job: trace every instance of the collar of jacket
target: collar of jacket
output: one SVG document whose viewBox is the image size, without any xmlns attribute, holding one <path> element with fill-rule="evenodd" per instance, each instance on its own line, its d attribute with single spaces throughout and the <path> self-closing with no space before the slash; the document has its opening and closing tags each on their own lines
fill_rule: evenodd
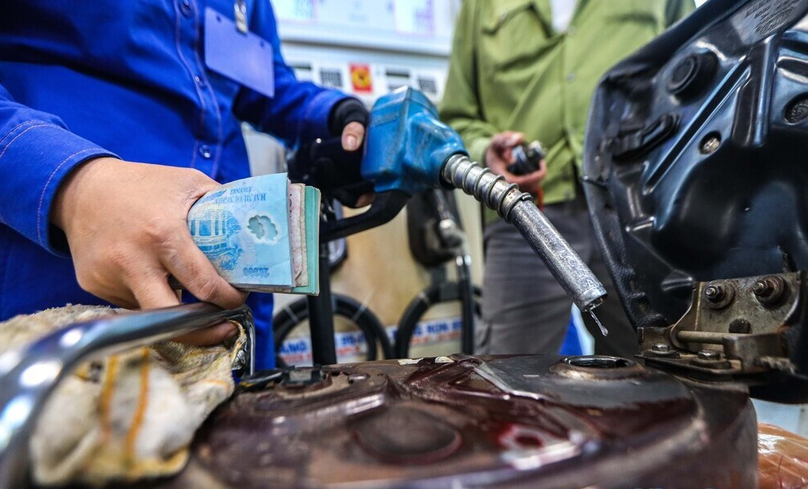
<svg viewBox="0 0 808 489">
<path fill-rule="evenodd" d="M 496 32 L 510 17 L 523 10 L 532 8 L 536 11 L 544 26 L 548 33 L 554 33 L 552 26 L 552 14 L 550 0 L 498 0 L 494 3 L 493 10 L 493 14 L 487 19 L 482 22 L 482 29 L 488 32 Z M 581 9 L 589 0 L 577 0 L 577 1 L 570 25 L 574 25 L 576 16 Z"/>
</svg>

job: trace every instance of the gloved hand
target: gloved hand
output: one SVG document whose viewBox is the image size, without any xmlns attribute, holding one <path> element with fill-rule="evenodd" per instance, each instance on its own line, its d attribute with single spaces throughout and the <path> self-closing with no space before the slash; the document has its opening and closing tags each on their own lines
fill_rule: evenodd
<svg viewBox="0 0 808 489">
<path fill-rule="evenodd" d="M 364 139 L 365 131 L 368 121 L 369 113 L 363 103 L 356 99 L 351 98 L 340 101 L 333 107 L 329 116 L 329 130 L 333 136 L 341 135 L 342 145 L 343 149 L 347 151 L 355 151 L 361 148 Z"/>
<path fill-rule="evenodd" d="M 323 184 L 328 184 L 324 180 L 335 178 L 334 172 L 340 174 L 342 178 L 336 178 L 340 182 L 347 175 L 350 181 L 346 184 L 334 189 L 330 194 L 346 206 L 353 207 L 362 207 L 371 203 L 374 197 L 372 182 L 362 179 L 360 171 L 362 148 L 369 116 L 368 111 L 362 102 L 356 99 L 350 98 L 342 101 L 335 105 L 329 117 L 329 128 L 333 136 L 341 135 L 341 147 L 347 153 L 344 158 L 335 153 L 333 168 L 319 170 L 319 178 Z"/>
</svg>

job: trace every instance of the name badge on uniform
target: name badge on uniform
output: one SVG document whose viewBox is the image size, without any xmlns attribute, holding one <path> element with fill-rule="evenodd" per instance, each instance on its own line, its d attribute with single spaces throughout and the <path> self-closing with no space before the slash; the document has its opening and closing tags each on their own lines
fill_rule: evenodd
<svg viewBox="0 0 808 489">
<path fill-rule="evenodd" d="M 271 43 L 254 34 L 247 32 L 243 26 L 239 26 L 224 15 L 208 7 L 205 11 L 205 37 L 204 41 L 206 66 L 211 70 L 269 97 L 274 97 L 273 49 Z"/>
</svg>

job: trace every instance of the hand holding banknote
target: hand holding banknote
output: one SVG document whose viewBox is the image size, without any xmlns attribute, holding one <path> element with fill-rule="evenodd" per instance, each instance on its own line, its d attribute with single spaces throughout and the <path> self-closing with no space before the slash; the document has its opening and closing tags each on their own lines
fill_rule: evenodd
<svg viewBox="0 0 808 489">
<path fill-rule="evenodd" d="M 207 193 L 192 206 L 188 214 L 188 226 L 194 242 L 210 261 L 218 273 L 231 284 L 239 289 L 258 292 L 280 292 L 318 294 L 318 259 L 320 191 L 313 187 L 290 183 L 286 173 L 257 176 L 231 182 L 216 188 Z"/>
<path fill-rule="evenodd" d="M 210 302 L 225 308 L 235 308 L 246 300 L 246 293 L 238 290 L 221 278 L 204 254 L 195 245 L 188 231 L 186 219 L 191 205 L 208 191 L 218 187 L 217 183 L 197 170 L 128 162 L 110 158 L 98 158 L 84 164 L 72 173 L 59 189 L 50 221 L 65 232 L 80 286 L 89 292 L 120 307 L 147 309 L 179 305 L 179 299 L 168 283 L 168 276 L 173 275 L 187 290 L 201 301 Z M 186 343 L 209 344 L 218 342 L 234 332 L 234 327 L 228 323 L 185 336 Z"/>
</svg>

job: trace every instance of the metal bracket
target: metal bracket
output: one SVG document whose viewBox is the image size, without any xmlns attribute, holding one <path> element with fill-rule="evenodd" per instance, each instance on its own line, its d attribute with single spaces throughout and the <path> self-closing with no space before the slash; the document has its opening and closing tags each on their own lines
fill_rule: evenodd
<svg viewBox="0 0 808 489">
<path fill-rule="evenodd" d="M 641 353 L 637 356 L 647 364 L 665 370 L 677 371 L 699 379 L 743 381 L 752 384 L 763 382 L 767 374 L 794 374 L 797 369 L 790 359 L 787 343 L 784 336 L 792 327 L 801 323 L 806 313 L 806 283 L 804 272 L 796 272 L 695 283 L 691 307 L 678 322 L 665 328 L 640 328 Z"/>
</svg>

